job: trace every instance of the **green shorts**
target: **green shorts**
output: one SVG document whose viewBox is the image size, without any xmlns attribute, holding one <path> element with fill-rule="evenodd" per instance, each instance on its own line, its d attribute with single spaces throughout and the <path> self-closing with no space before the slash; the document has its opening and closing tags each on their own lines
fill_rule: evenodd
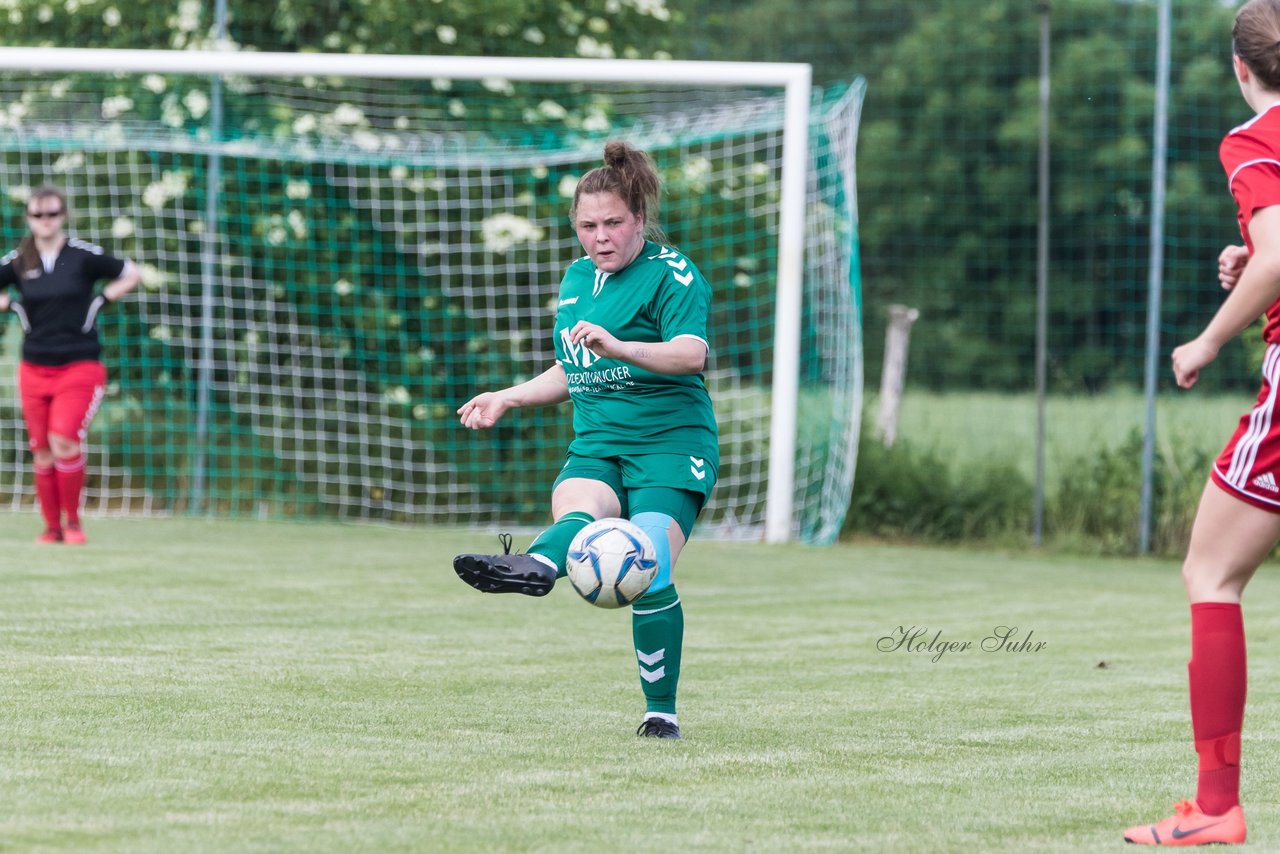
<svg viewBox="0 0 1280 854">
<path fill-rule="evenodd" d="M 679 454 L 642 454 L 600 458 L 586 457 L 570 453 L 553 486 L 553 490 L 566 479 L 583 478 L 603 482 L 611 488 L 619 500 L 623 516 L 628 518 L 636 512 L 655 511 L 666 512 L 678 521 L 687 538 L 697 516 L 709 497 L 717 475 L 714 465 L 709 461 Z M 662 506 L 646 506 L 655 494 L 648 491 L 655 488 L 679 490 L 690 494 L 690 500 L 681 508 Z M 639 504 L 636 499 L 643 496 Z"/>
</svg>

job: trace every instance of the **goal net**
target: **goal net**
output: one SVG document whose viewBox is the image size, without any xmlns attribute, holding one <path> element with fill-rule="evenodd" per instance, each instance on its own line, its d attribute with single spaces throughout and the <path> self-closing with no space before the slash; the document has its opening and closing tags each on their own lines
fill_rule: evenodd
<svg viewBox="0 0 1280 854">
<path fill-rule="evenodd" d="M 571 435 L 568 407 L 513 412 L 496 429 L 475 434 L 459 427 L 454 410 L 473 394 L 526 379 L 552 364 L 551 321 L 560 275 L 581 252 L 566 216 L 575 181 L 600 162 L 605 139 L 624 138 L 651 153 L 665 182 L 659 222 L 670 242 L 696 262 L 713 285 L 712 353 L 706 374 L 720 424 L 723 468 L 700 529 L 720 537 L 760 537 L 766 521 L 771 443 L 779 440 L 772 407 L 780 386 L 797 401 L 790 536 L 819 543 L 836 537 L 849 503 L 860 422 L 862 376 L 854 160 L 862 82 L 812 93 L 803 202 L 802 292 L 795 377 L 775 371 L 784 140 L 782 87 L 710 87 L 449 78 L 399 79 L 317 75 L 282 78 L 243 74 L 220 79 L 172 72 L 0 71 L 0 219 L 6 251 L 24 234 L 23 202 L 30 188 L 52 182 L 69 193 L 70 232 L 142 265 L 143 286 L 99 320 L 111 385 L 89 438 L 89 513 L 169 514 L 186 512 L 464 525 L 540 525 L 547 519 L 549 491 Z M 34 504 L 23 424 L 12 381 L 0 382 L 0 498 L 15 510 Z M 12 316 L 3 329 L 0 372 L 13 377 L 22 338 Z"/>
</svg>

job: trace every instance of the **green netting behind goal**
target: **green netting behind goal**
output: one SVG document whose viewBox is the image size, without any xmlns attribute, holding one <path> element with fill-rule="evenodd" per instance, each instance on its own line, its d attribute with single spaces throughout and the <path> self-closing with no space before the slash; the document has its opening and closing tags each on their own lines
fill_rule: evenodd
<svg viewBox="0 0 1280 854">
<path fill-rule="evenodd" d="M 693 258 L 713 284 L 712 354 L 707 375 L 721 425 L 723 469 L 702 529 L 722 536 L 757 537 L 763 524 L 769 449 L 783 106 L 780 91 L 662 90 L 451 81 L 227 80 L 219 93 L 207 80 L 156 75 L 104 78 L 91 75 L 8 76 L 0 85 L 0 169 L 2 242 L 16 247 L 27 189 L 48 182 L 67 188 L 72 214 L 69 230 L 143 266 L 144 286 L 100 320 L 111 386 L 90 438 L 89 513 L 212 513 L 481 525 L 542 523 L 571 428 L 568 407 L 515 412 L 493 431 L 475 434 L 459 428 L 454 410 L 475 391 L 507 385 L 538 373 L 554 359 L 549 334 L 560 273 L 581 252 L 566 217 L 575 180 L 599 162 L 604 139 L 623 137 L 653 153 L 667 188 L 659 220 L 671 243 Z M 861 81 L 816 94 L 811 113 L 794 532 L 808 541 L 834 540 L 848 506 L 861 408 L 861 344 L 854 163 Z M 0 382 L 0 497 L 12 508 L 32 506 L 28 453 L 12 381 Z M 22 333 L 13 319 L 4 324 L 0 372 L 12 377 Z"/>
</svg>

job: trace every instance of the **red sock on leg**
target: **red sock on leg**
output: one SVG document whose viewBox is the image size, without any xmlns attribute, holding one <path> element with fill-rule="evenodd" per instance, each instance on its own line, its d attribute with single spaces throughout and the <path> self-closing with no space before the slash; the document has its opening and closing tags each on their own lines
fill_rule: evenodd
<svg viewBox="0 0 1280 854">
<path fill-rule="evenodd" d="M 61 529 L 61 505 L 59 489 L 54 466 L 45 467 L 38 464 L 33 464 L 35 490 L 42 515 L 47 529 L 56 531 Z"/>
<path fill-rule="evenodd" d="M 55 465 L 58 491 L 63 511 L 65 512 L 68 526 L 78 526 L 80 522 L 78 514 L 81 494 L 85 477 L 85 456 L 81 453 L 74 457 L 56 460 Z"/>
<path fill-rule="evenodd" d="M 1241 608 L 1237 603 L 1193 603 L 1191 607 L 1192 621 L 1192 655 L 1188 665 L 1192 724 L 1199 764 L 1196 803 L 1208 815 L 1219 815 L 1239 804 L 1240 740 L 1246 694 L 1246 650 Z"/>
</svg>

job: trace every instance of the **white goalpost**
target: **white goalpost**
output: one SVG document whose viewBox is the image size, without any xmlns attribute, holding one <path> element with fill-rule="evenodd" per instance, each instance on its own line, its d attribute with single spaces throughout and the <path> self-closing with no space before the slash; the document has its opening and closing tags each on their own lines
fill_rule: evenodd
<svg viewBox="0 0 1280 854">
<path fill-rule="evenodd" d="M 712 357 L 712 398 L 734 401 L 721 416 L 728 492 L 707 528 L 724 536 L 825 542 L 838 535 L 852 486 L 862 402 L 861 331 L 853 160 L 861 83 L 815 98 L 809 65 L 773 63 L 7 48 L 0 51 L 1 92 L 21 108 L 0 109 L 0 152 L 7 191 L 48 181 L 70 185 L 73 211 L 109 234 L 85 234 L 151 264 L 154 281 L 132 326 L 122 305 L 115 330 L 141 377 L 151 357 L 173 384 L 148 400 L 191 398 L 180 420 L 189 475 L 179 487 L 166 482 L 155 459 L 124 459 L 104 467 L 98 508 L 137 511 L 136 491 L 150 494 L 142 510 L 307 513 L 310 500 L 298 483 L 315 483 L 319 502 L 346 517 L 489 524 L 527 517 L 536 501 L 517 494 L 490 501 L 480 474 L 536 448 L 528 433 L 501 437 L 503 451 L 478 450 L 444 432 L 442 417 L 464 369 L 474 382 L 537 354 L 541 303 L 555 271 L 571 258 L 572 245 L 555 219 L 558 185 L 591 162 L 609 135 L 632 137 L 681 179 L 663 226 L 708 243 L 690 253 L 726 301 L 710 331 L 734 338 L 731 358 Z M 243 444 L 271 476 L 245 475 L 225 463 Z M 28 499 L 17 459 L 1 463 L 14 506 Z M 462 81 L 494 103 L 458 94 Z M 0 431 L 18 429 L 11 414 Z"/>
</svg>

